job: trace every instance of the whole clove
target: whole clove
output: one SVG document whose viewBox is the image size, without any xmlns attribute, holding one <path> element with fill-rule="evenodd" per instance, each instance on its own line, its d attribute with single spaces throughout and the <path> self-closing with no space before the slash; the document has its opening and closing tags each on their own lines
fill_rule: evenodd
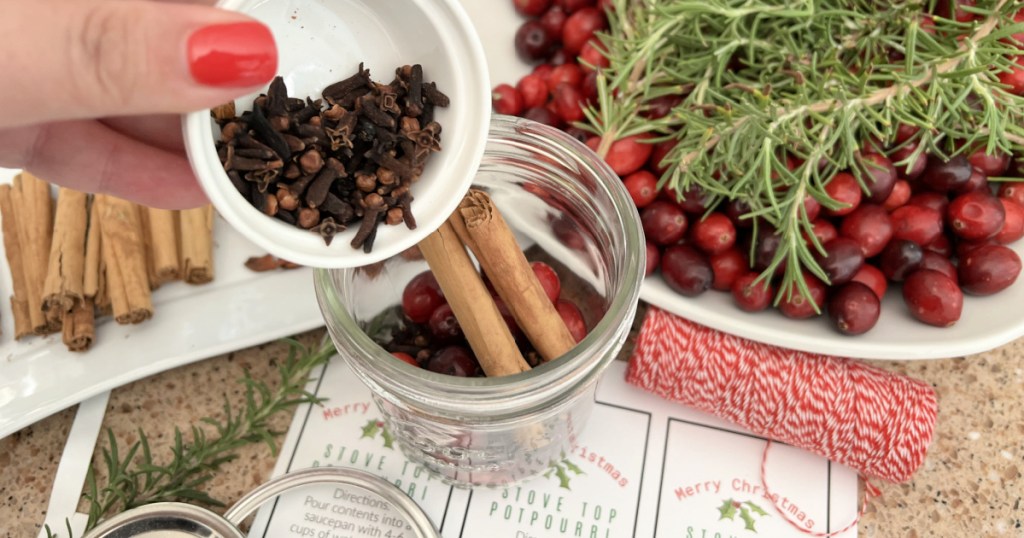
<svg viewBox="0 0 1024 538">
<path fill-rule="evenodd" d="M 395 70 L 395 78 L 389 85 L 372 81 L 369 71 L 361 63 L 356 73 L 323 89 L 321 99 L 290 97 L 284 79 L 277 77 L 264 95 L 255 98 L 252 109 L 237 117 L 232 107 L 217 108 L 216 115 L 222 135 L 217 151 L 233 185 L 256 209 L 283 222 L 318 233 L 329 246 L 334 236 L 349 227 L 358 229 L 350 246 L 370 252 L 379 226 L 403 223 L 412 230 L 416 225 L 411 206 L 410 184 L 418 180 L 430 155 L 441 150 L 440 125 L 433 121 L 435 106 L 447 107 L 450 101 L 432 82 L 425 82 L 421 65 L 405 65 Z"/>
</svg>

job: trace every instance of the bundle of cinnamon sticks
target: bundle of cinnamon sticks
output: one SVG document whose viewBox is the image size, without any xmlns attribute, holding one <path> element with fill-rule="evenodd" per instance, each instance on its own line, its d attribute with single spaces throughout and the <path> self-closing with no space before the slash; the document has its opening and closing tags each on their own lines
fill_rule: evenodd
<svg viewBox="0 0 1024 538">
<path fill-rule="evenodd" d="M 516 374 L 530 369 L 466 249 L 472 252 L 497 293 L 505 303 L 519 326 L 544 360 L 549 361 L 559 358 L 577 344 L 542 287 L 510 229 L 493 202 L 485 192 L 473 189 L 468 192 L 456 210 L 438 230 L 419 243 L 419 248 L 438 282 L 485 374 L 490 377 Z"/>
<path fill-rule="evenodd" d="M 107 195 L 91 195 L 65 188 L 58 188 L 55 205 L 50 184 L 24 171 L 16 177 L 11 185 L 0 185 L 0 213 L 4 245 L 13 283 L 11 300 L 17 341 L 32 335 L 48 335 L 61 332 L 64 343 L 70 351 L 85 351 L 93 344 L 97 317 L 111 315 L 118 324 L 136 324 L 152 318 L 154 309 L 150 292 L 175 279 L 198 285 L 213 280 L 212 241 L 213 211 L 211 206 L 191 210 L 173 211 L 149 208 Z"/>
</svg>

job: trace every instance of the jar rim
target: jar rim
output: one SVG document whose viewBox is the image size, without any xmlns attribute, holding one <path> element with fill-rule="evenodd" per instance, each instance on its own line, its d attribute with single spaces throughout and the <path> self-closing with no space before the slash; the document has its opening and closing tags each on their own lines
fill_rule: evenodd
<svg viewBox="0 0 1024 538">
<path fill-rule="evenodd" d="M 340 288 L 334 275 L 346 276 L 359 269 L 315 269 L 314 274 L 316 292 L 322 308 L 330 312 L 342 329 L 348 341 L 361 356 L 346 358 L 357 361 L 376 360 L 374 367 L 386 379 L 415 377 L 417 384 L 405 384 L 396 391 L 407 401 L 429 401 L 433 409 L 445 409 L 462 416 L 496 416 L 508 410 L 508 400 L 515 397 L 523 407 L 545 402 L 557 395 L 565 393 L 602 370 L 601 366 L 613 360 L 613 354 L 593 352 L 620 344 L 635 313 L 646 264 L 643 233 L 639 218 L 631 199 L 618 177 L 605 162 L 579 141 L 557 129 L 526 119 L 497 115 L 492 118 L 488 139 L 502 138 L 535 145 L 538 149 L 569 159 L 586 176 L 595 179 L 595 187 L 602 190 L 616 210 L 610 227 L 619 241 L 637 254 L 614 258 L 621 284 L 612 296 L 605 313 L 583 340 L 557 360 L 542 364 L 528 371 L 502 377 L 463 378 L 427 371 L 396 360 L 378 360 L 389 354 L 361 329 L 340 299 L 348 292 L 344 277 Z M 356 374 L 372 387 L 378 383 L 354 367 Z M 449 395 L 447 405 L 438 405 L 438 393 Z M 381 396 L 386 398 L 396 390 L 390 389 Z M 345 350 L 339 349 L 339 354 L 346 356 Z M 530 398 L 522 399 L 529 392 Z"/>
</svg>

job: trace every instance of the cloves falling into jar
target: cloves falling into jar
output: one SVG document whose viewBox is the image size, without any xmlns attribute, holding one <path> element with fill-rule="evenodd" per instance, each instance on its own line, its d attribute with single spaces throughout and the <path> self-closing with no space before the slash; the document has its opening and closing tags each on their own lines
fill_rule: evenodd
<svg viewBox="0 0 1024 538">
<path fill-rule="evenodd" d="M 375 83 L 361 63 L 356 73 L 323 89 L 321 99 L 289 97 L 283 77 L 276 77 L 265 94 L 255 98 L 252 109 L 237 117 L 233 102 L 211 111 L 221 130 L 221 140 L 217 142 L 218 155 L 231 182 L 246 200 L 267 216 L 320 235 L 328 246 L 336 234 L 358 224 L 351 246 L 371 253 L 379 224 L 404 225 L 410 229 L 416 228 L 410 188 L 420 177 L 431 155 L 441 150 L 441 126 L 434 118 L 435 107 L 449 107 L 450 99 L 432 82 L 425 82 L 421 64 L 398 67 L 391 84 Z"/>
</svg>

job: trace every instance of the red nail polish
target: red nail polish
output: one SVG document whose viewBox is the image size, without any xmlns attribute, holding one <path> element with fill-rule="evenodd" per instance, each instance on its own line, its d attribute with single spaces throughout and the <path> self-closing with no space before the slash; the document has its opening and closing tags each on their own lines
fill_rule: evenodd
<svg viewBox="0 0 1024 538">
<path fill-rule="evenodd" d="M 266 83 L 275 76 L 277 68 L 277 50 L 273 35 L 265 25 L 255 22 L 243 22 L 209 26 L 199 29 L 191 35 L 188 41 L 188 59 L 191 73 L 195 81 L 202 85 L 221 87 L 248 87 Z"/>
</svg>

